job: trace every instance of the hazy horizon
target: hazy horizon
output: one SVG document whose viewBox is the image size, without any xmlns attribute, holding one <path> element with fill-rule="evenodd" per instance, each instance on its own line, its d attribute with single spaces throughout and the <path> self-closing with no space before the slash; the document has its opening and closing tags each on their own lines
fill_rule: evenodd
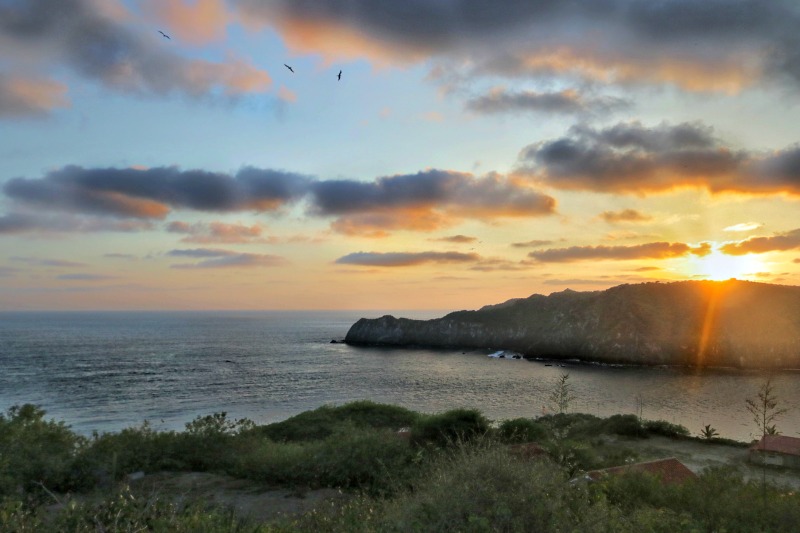
<svg viewBox="0 0 800 533">
<path fill-rule="evenodd" d="M 640 2 L 629 0 L 561 2 L 516 0 L 487 8 L 477 0 L 310 2 L 239 0 L 31 0 L 0 5 L 0 310 L 467 310 L 537 293 L 603 289 L 623 283 L 727 278 L 800 285 L 800 138 L 799 4 L 787 1 L 760 3 L 745 0 Z"/>
</svg>

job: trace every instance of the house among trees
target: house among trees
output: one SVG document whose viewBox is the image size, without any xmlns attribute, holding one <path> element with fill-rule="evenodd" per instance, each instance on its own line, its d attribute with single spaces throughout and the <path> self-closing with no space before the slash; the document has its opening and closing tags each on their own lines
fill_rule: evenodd
<svg viewBox="0 0 800 533">
<path fill-rule="evenodd" d="M 587 472 L 586 477 L 589 481 L 597 481 L 608 476 L 616 476 L 631 472 L 640 472 L 649 474 L 658 477 L 663 484 L 679 484 L 692 479 L 696 479 L 697 475 L 674 457 L 647 462 L 637 463 Z"/>
<path fill-rule="evenodd" d="M 781 435 L 764 435 L 761 440 L 752 445 L 749 449 L 749 453 L 750 461 L 761 464 L 781 466 L 795 468 L 800 468 L 800 438 L 792 437 Z"/>
</svg>

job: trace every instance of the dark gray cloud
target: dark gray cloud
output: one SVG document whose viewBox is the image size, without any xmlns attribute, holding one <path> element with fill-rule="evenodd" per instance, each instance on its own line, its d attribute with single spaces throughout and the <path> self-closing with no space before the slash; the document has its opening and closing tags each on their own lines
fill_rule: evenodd
<svg viewBox="0 0 800 533">
<path fill-rule="evenodd" d="M 28 65 L 39 63 L 43 70 L 56 65 L 66 65 L 78 74 L 101 83 L 111 89 L 134 93 L 166 95 L 175 92 L 194 97 L 213 95 L 219 93 L 229 96 L 266 90 L 271 81 L 267 74 L 240 60 L 230 59 L 224 63 L 185 59 L 174 53 L 176 43 L 166 42 L 152 28 L 145 32 L 135 30 L 123 16 L 115 15 L 108 5 L 90 0 L 42 0 L 8 1 L 0 2 L 0 57 L 7 56 L 13 61 L 15 52 L 26 58 Z"/>
<path fill-rule="evenodd" d="M 412 229 L 422 231 L 431 231 L 453 223 L 455 219 L 469 217 L 489 220 L 506 217 L 529 217 L 549 215 L 555 211 L 555 200 L 551 197 L 494 174 L 478 177 L 469 174 L 443 170 L 431 169 L 413 174 L 382 177 L 372 182 L 362 182 L 351 180 L 333 180 L 314 183 L 311 188 L 312 213 L 322 216 L 339 215 L 332 227 L 338 232 L 351 234 L 370 233 L 374 236 L 384 236 L 387 229 Z"/>
<path fill-rule="evenodd" d="M 62 268 L 76 268 L 89 266 L 84 263 L 65 260 L 45 258 L 21 256 L 11 256 L 8 260 L 15 262 L 26 264 L 32 266 L 38 266 Z"/>
<path fill-rule="evenodd" d="M 555 241 L 549 240 L 530 240 L 532 241 L 520 242 L 512 243 L 511 246 L 518 248 L 532 248 L 544 246 L 548 245 L 553 243 Z"/>
<path fill-rule="evenodd" d="M 767 237 L 752 237 L 743 241 L 723 245 L 720 249 L 723 253 L 730 255 L 743 255 L 753 253 L 757 254 L 775 251 L 785 251 L 800 248 L 800 229 L 796 229 L 791 231 L 777 234 Z"/>
<path fill-rule="evenodd" d="M 639 122 L 629 122 L 602 129 L 596 129 L 583 125 L 573 127 L 567 137 L 527 145 L 519 154 L 519 172 L 555 188 L 612 192 L 643 193 L 663 192 L 683 187 L 701 188 L 714 192 L 736 192 L 748 194 L 800 193 L 800 145 L 791 146 L 783 150 L 762 153 L 731 149 L 715 136 L 712 128 L 701 123 L 662 124 L 648 128 Z"/>
<path fill-rule="evenodd" d="M 80 273 L 75 274 L 66 274 L 57 276 L 56 279 L 60 280 L 69 281 L 104 281 L 112 279 L 116 279 L 116 276 L 100 275 L 96 274 Z"/>
<path fill-rule="evenodd" d="M 526 112 L 560 114 L 582 114 L 587 113 L 602 114 L 628 107 L 632 104 L 625 99 L 610 97 L 586 97 L 574 90 L 565 90 L 557 92 L 538 92 L 530 91 L 510 92 L 503 89 L 495 89 L 483 95 L 467 100 L 465 106 L 468 110 L 480 113 L 515 113 Z"/>
<path fill-rule="evenodd" d="M 634 223 L 651 221 L 653 217 L 645 214 L 633 209 L 625 209 L 620 211 L 603 211 L 598 217 L 602 220 L 610 224 L 634 222 Z"/>
<path fill-rule="evenodd" d="M 77 166 L 69 166 L 51 172 L 39 179 L 13 178 L 4 185 L 3 190 L 9 198 L 34 206 L 44 206 L 53 209 L 128 218 L 162 219 L 174 208 L 185 208 L 207 211 L 267 211 L 277 209 L 302 197 L 309 185 L 309 178 L 301 175 L 278 171 L 245 168 L 233 175 L 196 170 L 183 171 L 175 167 L 157 167 L 144 170 L 131 168 L 120 169 L 114 168 L 88 169 Z"/>
<path fill-rule="evenodd" d="M 478 240 L 477 237 L 468 236 L 464 235 L 455 235 L 451 236 L 444 237 L 440 238 L 432 239 L 429 240 L 440 242 L 447 242 L 459 244 L 463 244 L 476 242 Z"/>
<path fill-rule="evenodd" d="M 512 76 L 537 76 L 567 73 L 602 81 L 672 83 L 688 89 L 733 90 L 761 79 L 800 81 L 800 45 L 796 29 L 800 24 L 800 5 L 790 0 L 765 2 L 758 0 L 669 0 L 654 2 L 631 0 L 513 0 L 490 6 L 483 0 L 410 0 L 400 3 L 390 0 L 274 0 L 233 0 L 247 21 L 277 27 L 292 48 L 342 57 L 369 56 L 382 61 L 414 61 L 436 56 L 453 60 L 452 64 L 475 64 L 473 71 Z"/>
<path fill-rule="evenodd" d="M 108 232 L 119 232 L 130 233 L 155 229 L 153 224 L 145 220 L 115 220 L 69 215 L 45 215 L 17 212 L 0 215 L 0 235 L 10 235 L 26 233 L 52 234 L 73 233 Z"/>
<path fill-rule="evenodd" d="M 173 264 L 170 268 L 179 269 L 199 269 L 232 268 L 269 267 L 283 266 L 289 263 L 284 257 L 266 254 L 242 253 L 229 250 L 201 248 L 197 249 L 179 249 L 168 251 L 167 255 L 175 257 L 184 257 L 204 260 L 194 263 Z"/>
<path fill-rule="evenodd" d="M 555 213 L 555 200 L 520 181 L 516 181 L 494 174 L 478 177 L 465 173 L 432 169 L 413 174 L 381 177 L 371 181 L 341 180 L 319 181 L 307 176 L 281 171 L 247 167 L 233 175 L 196 170 L 181 170 L 175 167 L 88 169 L 76 166 L 68 166 L 50 172 L 41 178 L 14 178 L 5 183 L 2 190 L 11 199 L 30 208 L 41 208 L 147 222 L 164 218 L 174 209 L 190 209 L 213 212 L 276 211 L 288 205 L 305 199 L 309 202 L 308 213 L 313 216 L 336 217 L 331 227 L 339 233 L 384 236 L 391 230 L 431 231 L 451 225 L 464 218 L 494 220 L 509 217 L 534 217 Z M 168 225 L 168 231 L 188 234 L 187 242 L 273 242 L 267 238 L 259 238 L 260 227 L 215 222 L 192 225 L 177 221 Z M 23 226 L 34 226 L 42 224 L 29 217 L 0 219 L 0 232 L 22 231 Z"/>
<path fill-rule="evenodd" d="M 22 270 L 18 268 L 5 266 L 0 265 L 0 277 L 9 277 L 13 276 L 18 273 L 22 272 Z"/>
<path fill-rule="evenodd" d="M 664 259 L 691 255 L 705 256 L 711 252 L 711 247 L 707 242 L 694 247 L 684 243 L 654 242 L 639 245 L 625 246 L 575 246 L 564 248 L 559 248 L 530 252 L 528 256 L 537 261 L 559 263 L 595 260 L 623 260 L 646 259 Z"/>
<path fill-rule="evenodd" d="M 448 264 L 453 263 L 473 263 L 480 260 L 480 255 L 472 253 L 443 252 L 426 251 L 428 252 L 388 252 L 384 253 L 378 252 L 355 252 L 336 259 L 335 264 L 346 264 L 375 267 L 396 267 L 415 266 L 430 263 Z"/>
<path fill-rule="evenodd" d="M 135 260 L 139 258 L 133 254 L 123 253 L 107 253 L 102 255 L 103 257 L 113 259 L 118 259 Z"/>
</svg>

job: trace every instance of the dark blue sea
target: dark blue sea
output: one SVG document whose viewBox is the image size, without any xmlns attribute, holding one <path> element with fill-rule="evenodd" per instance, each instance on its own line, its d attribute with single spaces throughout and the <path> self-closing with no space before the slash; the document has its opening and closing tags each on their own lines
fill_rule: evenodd
<svg viewBox="0 0 800 533">
<path fill-rule="evenodd" d="M 223 411 L 235 418 L 247 417 L 259 423 L 275 422 L 324 404 L 340 404 L 360 399 L 392 403 L 428 413 L 460 407 L 477 408 L 493 420 L 538 416 L 548 410 L 548 397 L 561 373 L 568 372 L 577 398 L 570 409 L 604 416 L 616 413 L 635 413 L 641 404 L 643 417 L 683 424 L 696 434 L 709 423 L 724 437 L 749 441 L 756 427 L 745 407 L 745 399 L 754 397 L 767 375 L 762 372 L 725 369 L 699 371 L 674 368 L 612 367 L 572 363 L 562 368 L 549 362 L 491 358 L 488 351 L 362 348 L 329 342 L 343 339 L 350 325 L 362 316 L 374 318 L 381 312 L 224 312 L 48 312 L 0 313 L 0 410 L 21 403 L 35 403 L 46 409 L 49 417 L 64 421 L 81 433 L 116 431 L 148 420 L 158 429 L 180 429 L 197 416 Z M 800 373 L 789 371 L 772 376 L 780 403 L 791 410 L 778 420 L 778 429 L 786 435 L 800 435 Z M 435 312 L 395 312 L 396 317 L 431 318 L 444 314 Z"/>
</svg>

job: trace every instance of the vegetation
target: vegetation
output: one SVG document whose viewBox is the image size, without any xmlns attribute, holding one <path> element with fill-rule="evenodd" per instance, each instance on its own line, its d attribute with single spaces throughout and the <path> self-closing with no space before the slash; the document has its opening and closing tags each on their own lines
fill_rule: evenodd
<svg viewBox="0 0 800 533">
<path fill-rule="evenodd" d="M 550 395 L 549 399 L 554 410 L 561 414 L 568 412 L 570 404 L 576 399 L 575 395 L 573 394 L 572 385 L 569 381 L 569 373 L 565 373 L 560 376 L 556 385 Z"/>
<path fill-rule="evenodd" d="M 756 398 L 751 398 L 746 400 L 746 405 L 748 412 L 752 415 L 754 423 L 757 425 L 759 438 L 768 435 L 773 435 L 778 433 L 776 421 L 788 409 L 778 407 L 778 399 L 775 393 L 771 378 L 768 378 L 762 385 L 759 390 Z"/>
<path fill-rule="evenodd" d="M 630 474 L 589 484 L 581 480 L 585 471 L 634 461 L 638 457 L 614 444 L 621 439 L 640 439 L 655 435 L 689 439 L 687 429 L 664 421 L 642 421 L 635 415 L 617 415 L 604 419 L 580 413 L 561 413 L 534 419 L 513 419 L 493 425 L 479 411 L 460 409 L 430 416 L 372 402 L 357 402 L 341 406 L 326 406 L 277 424 L 258 426 L 247 420 L 230 420 L 223 412 L 196 418 L 181 432 L 153 430 L 147 423 L 115 433 L 80 437 L 61 422 L 47 421 L 43 410 L 30 405 L 12 408 L 0 416 L 0 531 L 165 531 L 248 532 L 319 531 L 579 531 L 631 532 L 716 531 L 793 531 L 800 520 L 800 496 L 791 490 L 746 481 L 732 469 L 710 469 L 693 482 L 667 487 L 651 476 Z M 266 488 L 289 488 L 300 494 L 311 488 L 334 487 L 350 495 L 304 514 L 258 523 L 204 502 L 181 501 L 174 494 L 128 487 L 125 475 L 139 470 L 150 473 L 166 470 L 215 472 L 252 480 Z M 548 456 L 524 456 L 515 448 L 533 440 L 550 452 Z M 751 502 L 761 495 L 769 505 L 753 506 Z M 397 434 L 399 428 L 411 428 L 409 439 Z M 58 510 L 48 507 L 58 501 Z"/>
</svg>

